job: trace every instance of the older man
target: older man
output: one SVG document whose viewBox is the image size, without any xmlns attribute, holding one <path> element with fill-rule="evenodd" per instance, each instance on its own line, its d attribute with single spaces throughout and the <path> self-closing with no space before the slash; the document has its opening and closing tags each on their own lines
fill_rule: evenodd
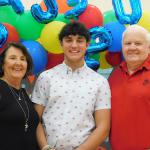
<svg viewBox="0 0 150 150">
<path fill-rule="evenodd" d="M 112 73 L 109 79 L 110 86 L 112 93 L 112 113 L 111 132 L 110 139 L 112 146 L 112 150 L 146 150 L 150 149 L 150 58 L 149 54 L 150 48 L 150 35 L 148 31 L 142 27 L 137 25 L 132 25 L 127 28 L 123 34 L 122 43 L 122 49 L 125 61 L 120 64 L 120 66 L 115 69 Z"/>
</svg>

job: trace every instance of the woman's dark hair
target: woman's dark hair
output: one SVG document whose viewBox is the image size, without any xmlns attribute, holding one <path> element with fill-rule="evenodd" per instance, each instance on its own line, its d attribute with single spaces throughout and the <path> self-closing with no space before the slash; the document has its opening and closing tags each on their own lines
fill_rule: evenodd
<svg viewBox="0 0 150 150">
<path fill-rule="evenodd" d="M 28 51 L 24 45 L 19 42 L 9 42 L 3 50 L 1 54 L 0 55 L 0 76 L 1 78 L 4 74 L 3 68 L 4 62 L 6 55 L 6 54 L 10 47 L 14 47 L 20 50 L 26 58 L 27 62 L 27 70 L 25 75 L 24 78 L 28 76 L 27 75 L 31 74 L 32 73 L 33 63 L 32 59 L 29 53 L 28 52 Z"/>
<path fill-rule="evenodd" d="M 90 40 L 90 34 L 88 30 L 82 23 L 76 22 L 72 22 L 70 23 L 65 25 L 62 29 L 59 34 L 59 39 L 62 43 L 63 38 L 66 36 L 73 35 L 77 35 L 84 36 L 87 42 L 91 41 Z"/>
</svg>

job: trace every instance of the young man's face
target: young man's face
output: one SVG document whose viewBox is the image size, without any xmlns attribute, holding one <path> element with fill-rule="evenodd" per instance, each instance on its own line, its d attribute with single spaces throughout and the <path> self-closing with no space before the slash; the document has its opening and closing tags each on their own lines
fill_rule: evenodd
<svg viewBox="0 0 150 150">
<path fill-rule="evenodd" d="M 84 36 L 76 35 L 71 35 L 64 37 L 61 44 L 64 51 L 64 54 L 66 63 L 83 63 L 84 61 L 84 56 L 87 48 L 89 44 L 86 40 Z"/>
</svg>

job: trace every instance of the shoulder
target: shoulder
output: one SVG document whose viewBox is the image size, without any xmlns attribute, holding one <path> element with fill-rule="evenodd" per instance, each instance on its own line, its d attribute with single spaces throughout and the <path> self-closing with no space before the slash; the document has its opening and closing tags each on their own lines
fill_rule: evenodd
<svg viewBox="0 0 150 150">
<path fill-rule="evenodd" d="M 100 86 L 103 84 L 106 84 L 104 83 L 108 84 L 108 80 L 103 76 L 97 72 L 96 72 L 90 68 L 88 66 L 87 68 L 87 72 L 89 76 L 87 77 L 90 78 L 90 79 L 95 81 L 95 85 L 96 84 Z"/>
<path fill-rule="evenodd" d="M 90 77 L 95 78 L 98 80 L 108 80 L 106 78 L 97 72 L 88 67 L 87 66 L 87 71 L 90 75 Z"/>
<path fill-rule="evenodd" d="M 0 79 L 0 92 L 5 91 L 7 88 L 8 90 L 7 85 L 4 81 Z"/>
<path fill-rule="evenodd" d="M 111 72 L 109 77 L 108 80 L 110 80 L 110 79 L 118 76 L 118 75 L 121 71 L 121 67 L 119 66 L 117 66 L 113 68 L 112 72 Z"/>
<path fill-rule="evenodd" d="M 56 74 L 60 73 L 61 71 L 62 69 L 63 71 L 63 65 L 61 64 L 58 65 L 50 69 L 44 71 L 39 75 L 38 80 L 43 80 L 48 79 L 49 80 L 54 78 Z"/>
</svg>

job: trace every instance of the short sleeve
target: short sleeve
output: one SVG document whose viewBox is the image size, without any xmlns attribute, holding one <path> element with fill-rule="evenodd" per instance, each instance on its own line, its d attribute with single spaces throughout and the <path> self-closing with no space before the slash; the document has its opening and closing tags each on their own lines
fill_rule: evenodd
<svg viewBox="0 0 150 150">
<path fill-rule="evenodd" d="M 97 96 L 96 100 L 97 98 L 95 105 L 95 110 L 104 109 L 110 109 L 111 107 L 111 101 L 110 103 L 111 97 L 111 93 L 109 84 L 107 80 L 108 79 L 102 78 L 101 79 L 98 89 Z"/>
<path fill-rule="evenodd" d="M 45 106 L 46 106 L 47 102 L 48 102 L 48 98 L 50 93 L 50 82 L 47 76 L 47 74 L 43 73 L 38 77 L 38 79 L 36 81 L 31 97 L 32 102 L 38 104 Z"/>
</svg>

